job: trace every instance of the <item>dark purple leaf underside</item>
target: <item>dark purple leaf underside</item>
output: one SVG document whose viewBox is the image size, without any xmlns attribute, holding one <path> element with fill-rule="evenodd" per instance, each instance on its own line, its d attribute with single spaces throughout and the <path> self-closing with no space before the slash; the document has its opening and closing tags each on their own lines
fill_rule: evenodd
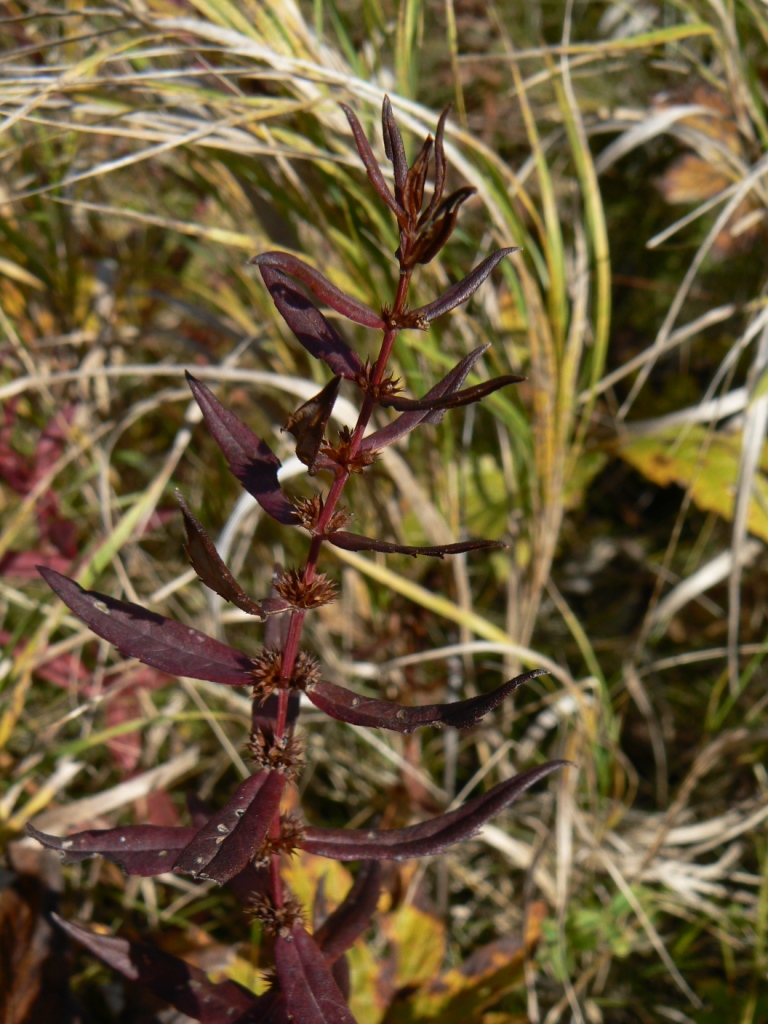
<svg viewBox="0 0 768 1024">
<path fill-rule="evenodd" d="M 377 450 L 393 443 L 408 433 L 421 423 L 439 423 L 443 418 L 444 410 L 405 412 L 389 424 L 365 437 L 361 444 L 361 450 Z M 490 347 L 488 343 L 474 350 L 462 359 L 454 368 L 423 397 L 428 400 L 452 395 L 460 389 L 474 364 Z"/>
<path fill-rule="evenodd" d="M 64 920 L 54 913 L 53 918 L 68 935 L 105 963 L 129 980 L 147 987 L 153 994 L 169 1003 L 178 1011 L 203 1024 L 231 1024 L 253 1009 L 256 1003 L 255 997 L 232 980 L 217 984 L 209 981 L 204 971 L 176 957 L 155 948 L 133 943 L 125 939 L 98 935 Z M 246 1018 L 256 1024 L 258 1017 Z"/>
<path fill-rule="evenodd" d="M 323 680 L 308 685 L 306 691 L 309 698 L 318 708 L 333 718 L 353 725 L 387 729 L 403 733 L 409 733 L 420 727 L 433 726 L 448 726 L 462 729 L 474 726 L 486 714 L 495 708 L 520 685 L 540 675 L 545 674 L 543 670 L 535 670 L 512 679 L 488 693 L 448 704 L 435 704 L 411 707 L 388 701 L 360 696 L 352 691 Z"/>
<path fill-rule="evenodd" d="M 219 555 L 213 542 L 191 511 L 178 490 L 176 496 L 182 510 L 187 540 L 185 550 L 190 563 L 199 578 L 205 585 L 225 599 L 250 614 L 263 619 L 264 614 L 259 604 L 253 600 L 246 594 Z"/>
<path fill-rule="evenodd" d="M 334 546 L 351 551 L 375 551 L 385 553 L 395 553 L 408 555 L 415 557 L 420 555 L 437 557 L 442 558 L 446 555 L 458 554 L 475 550 L 505 548 L 502 542 L 480 540 L 468 541 L 451 544 L 432 546 L 410 546 L 387 542 L 354 534 L 344 531 L 335 531 L 325 535 L 325 539 Z"/>
<path fill-rule="evenodd" d="M 222 451 L 233 474 L 270 516 L 285 525 L 298 525 L 299 518 L 293 505 L 283 493 L 278 482 L 277 473 L 281 463 L 266 443 L 259 438 L 233 413 L 220 403 L 207 387 L 187 372 L 187 381 L 211 432 Z"/>
<path fill-rule="evenodd" d="M 169 872 L 178 854 L 195 836 L 197 829 L 193 827 L 168 827 L 148 825 L 135 825 L 112 829 L 83 831 L 66 838 L 48 835 L 28 824 L 27 832 L 46 847 L 57 850 L 63 854 L 65 864 L 100 855 L 117 864 L 129 875 L 152 876 Z"/>
<path fill-rule="evenodd" d="M 248 263 L 262 268 L 267 267 L 292 276 L 308 287 L 317 298 L 348 319 L 369 328 L 376 329 L 383 329 L 385 324 L 381 317 L 368 307 L 351 296 L 341 291 L 319 272 L 301 260 L 287 253 L 276 251 L 270 251 L 251 258 Z M 278 301 L 269 281 L 265 278 L 265 282 L 277 305 Z M 278 303 L 278 308 L 291 329 L 296 331 Z M 288 305 L 291 309 L 294 305 L 288 298 Z"/>
<path fill-rule="evenodd" d="M 478 402 L 488 395 L 508 385 L 522 382 L 527 378 L 517 375 L 504 375 L 443 397 L 433 398 L 413 399 L 397 396 L 389 396 L 380 400 L 380 404 L 385 407 L 390 407 L 400 411 L 449 410 Z"/>
<path fill-rule="evenodd" d="M 520 247 L 510 247 L 497 250 L 487 258 L 460 281 L 455 284 L 439 297 L 431 303 L 412 311 L 414 316 L 418 315 L 429 322 L 449 312 L 457 306 L 470 298 L 504 257 L 519 250 Z"/>
<path fill-rule="evenodd" d="M 177 873 L 190 874 L 197 878 L 210 879 L 223 884 L 242 871 L 261 848 L 278 807 L 286 779 L 285 775 L 275 772 L 259 772 L 244 781 L 224 808 L 209 819 L 178 857 L 172 870 Z"/>
<path fill-rule="evenodd" d="M 383 872 L 380 863 L 376 861 L 369 861 L 362 864 L 352 886 L 344 900 L 339 906 L 314 933 L 314 939 L 328 961 L 333 961 L 344 954 L 367 928 L 376 909 L 381 889 Z"/>
<path fill-rule="evenodd" d="M 385 95 L 382 106 L 382 130 L 386 156 L 392 162 L 398 199 L 402 202 L 402 195 L 408 172 L 408 164 L 403 140 L 395 119 L 390 99 Z"/>
<path fill-rule="evenodd" d="M 350 125 L 358 152 L 367 172 L 372 185 L 379 196 L 398 218 L 404 216 L 404 211 L 391 192 L 385 180 L 382 172 L 363 129 L 354 112 L 346 104 L 340 103 Z"/>
<path fill-rule="evenodd" d="M 436 130 L 434 147 L 435 151 L 435 175 L 433 195 L 428 206 L 419 218 L 417 227 L 421 227 L 428 222 L 436 210 L 442 199 L 445 180 L 445 172 L 444 133 L 445 125 L 450 109 L 450 105 L 442 111 Z"/>
<path fill-rule="evenodd" d="M 356 1024 L 347 1004 L 333 977 L 330 967 L 318 946 L 298 922 L 293 927 L 288 937 L 278 936 L 275 941 L 274 954 L 276 970 L 281 990 L 284 994 L 288 1011 L 292 1016 L 296 1024 Z"/>
<path fill-rule="evenodd" d="M 314 305 L 293 283 L 285 274 L 269 266 L 260 266 L 259 270 L 277 309 L 300 343 L 312 356 L 325 362 L 334 374 L 352 381 L 363 366 L 356 353 L 346 344 L 332 325 Z"/>
<path fill-rule="evenodd" d="M 154 613 L 136 604 L 120 601 L 93 591 L 86 591 L 72 580 L 52 570 L 40 567 L 38 571 L 58 597 L 87 625 L 99 636 L 116 646 L 123 655 L 137 658 L 143 663 L 173 675 L 190 677 L 233 686 L 248 685 L 251 681 L 252 662 L 245 655 L 192 628 Z"/>
<path fill-rule="evenodd" d="M 571 763 L 567 761 L 552 761 L 500 783 L 484 794 L 465 803 L 462 807 L 417 825 L 391 830 L 329 829 L 306 827 L 300 846 L 311 853 L 342 861 L 377 859 L 382 860 L 401 860 L 438 854 L 453 844 L 471 837 L 489 820 L 520 797 L 523 792 L 558 768 Z"/>
</svg>

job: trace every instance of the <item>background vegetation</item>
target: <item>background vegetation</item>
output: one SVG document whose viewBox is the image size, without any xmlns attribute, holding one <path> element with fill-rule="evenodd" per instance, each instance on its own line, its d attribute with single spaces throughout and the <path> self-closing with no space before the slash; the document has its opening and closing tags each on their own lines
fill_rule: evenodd
<svg viewBox="0 0 768 1024">
<path fill-rule="evenodd" d="M 277 447 L 286 415 L 321 379 L 278 322 L 266 290 L 244 259 L 265 248 L 291 249 L 373 307 L 392 298 L 395 229 L 363 177 L 338 100 L 348 101 L 371 128 L 386 90 L 402 126 L 423 137 L 446 102 L 455 104 L 447 136 L 452 182 L 478 188 L 443 259 L 420 275 L 417 300 L 424 303 L 498 245 L 524 245 L 470 304 L 429 331 L 402 334 L 396 358 L 412 392 L 422 393 L 449 364 L 488 339 L 487 373 L 525 372 L 530 382 L 460 414 L 382 461 L 371 492 L 360 482 L 352 498 L 360 531 L 437 544 L 467 534 L 509 539 L 509 552 L 437 563 L 332 552 L 342 598 L 318 619 L 311 639 L 331 675 L 417 702 L 492 686 L 521 666 L 551 670 L 478 730 L 411 739 L 346 728 L 306 714 L 313 769 L 302 781 L 305 812 L 324 825 L 424 817 L 545 757 L 568 757 L 579 766 L 526 796 L 507 816 L 427 869 L 402 868 L 396 905 L 355 961 L 356 1011 L 363 1022 L 381 1021 L 386 950 L 397 958 L 397 983 L 422 992 L 407 1020 L 453 1020 L 428 995 L 435 976 L 501 936 L 539 942 L 529 963 L 498 952 L 509 973 L 457 1023 L 768 1020 L 768 796 L 766 706 L 768 483 L 768 263 L 768 12 L 762 0 L 524 4 L 219 0 L 139 0 L 96 7 L 7 2 L 0 25 L 0 643 L 0 826 L 11 851 L 29 820 L 49 832 L 129 821 L 181 821 L 186 787 L 207 798 L 242 775 L 248 699 L 122 662 L 54 601 L 31 567 L 41 562 L 254 649 L 259 637 L 197 584 L 183 560 L 176 485 L 255 594 L 265 593 L 273 562 L 301 559 L 236 491 L 183 386 L 183 368 L 222 386 L 229 402 Z M 213 972 L 258 985 L 257 940 L 229 897 L 178 878 L 127 880 L 105 863 L 65 869 L 64 914 L 130 934 L 148 935 Z M 162 1020 L 79 953 L 71 985 L 87 1020 Z M 296 864 L 298 889 L 319 870 L 309 859 Z"/>
</svg>

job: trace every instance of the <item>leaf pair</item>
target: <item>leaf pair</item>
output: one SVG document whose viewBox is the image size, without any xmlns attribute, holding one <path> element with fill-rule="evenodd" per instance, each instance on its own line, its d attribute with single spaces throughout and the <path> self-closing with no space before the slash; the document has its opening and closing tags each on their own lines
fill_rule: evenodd
<svg viewBox="0 0 768 1024">
<path fill-rule="evenodd" d="M 188 828 L 169 829 L 157 826 L 126 826 L 116 829 L 84 831 L 65 839 L 44 834 L 30 825 L 27 830 L 42 844 L 63 853 L 67 860 L 81 860 L 99 854 L 119 864 L 128 874 L 147 875 L 169 871 L 172 852 L 177 851 L 176 873 L 189 873 L 198 878 L 211 878 L 223 885 L 246 867 L 239 852 L 253 845 L 250 838 L 259 828 L 257 814 L 246 822 L 243 814 L 236 830 L 245 827 L 237 843 L 226 836 L 220 847 L 227 857 L 218 861 L 219 825 L 229 826 L 249 795 L 260 813 L 265 807 L 264 797 L 280 800 L 277 785 L 266 795 L 264 781 L 257 775 L 243 782 L 232 800 L 191 838 Z M 513 803 L 531 786 L 569 761 L 551 761 L 506 780 L 454 810 L 417 824 L 398 829 L 369 830 L 304 827 L 294 844 L 310 853 L 337 860 L 400 860 L 436 855 L 453 845 L 474 835 L 488 820 Z M 197 857 L 209 858 L 198 866 Z"/>
</svg>

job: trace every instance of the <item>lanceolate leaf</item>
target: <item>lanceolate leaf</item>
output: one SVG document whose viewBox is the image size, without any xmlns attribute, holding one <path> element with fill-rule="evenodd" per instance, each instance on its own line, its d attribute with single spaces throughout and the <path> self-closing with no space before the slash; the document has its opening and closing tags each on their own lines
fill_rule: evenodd
<svg viewBox="0 0 768 1024">
<path fill-rule="evenodd" d="M 348 861 L 361 859 L 400 860 L 438 854 L 451 845 L 471 837 L 490 819 L 521 796 L 523 792 L 558 768 L 571 763 L 566 761 L 552 761 L 498 784 L 486 793 L 465 803 L 462 807 L 417 825 L 392 830 L 332 829 L 306 827 L 300 846 L 309 852 L 337 860 Z"/>
<path fill-rule="evenodd" d="M 281 314 L 294 332 L 299 333 L 289 317 L 295 319 L 297 326 L 307 329 L 311 324 L 311 314 L 303 323 L 299 315 L 301 307 L 296 305 L 292 295 L 282 291 L 281 276 L 269 273 L 265 278 L 262 268 L 272 268 L 296 278 L 309 288 L 317 298 L 348 319 L 369 328 L 382 329 L 386 326 L 381 316 L 365 305 L 339 289 L 317 270 L 290 254 L 278 251 L 271 251 L 252 257 L 247 263 L 259 266 L 266 284 Z M 322 335 L 309 335 L 320 344 L 324 339 Z M 343 350 L 338 355 L 345 357 Z M 325 322 L 324 327 L 331 327 Z"/>
<path fill-rule="evenodd" d="M 387 542 L 343 531 L 334 531 L 324 536 L 329 543 L 340 548 L 352 551 L 375 551 L 385 553 L 395 553 L 408 555 L 414 557 L 421 555 L 438 557 L 442 559 L 446 555 L 457 554 L 475 550 L 505 548 L 503 542 L 480 540 L 473 540 L 451 544 L 432 546 L 410 546 Z"/>
<path fill-rule="evenodd" d="M 255 774 L 244 781 L 224 808 L 209 819 L 178 857 L 172 870 L 177 873 L 190 874 L 197 878 L 210 879 L 223 884 L 242 871 L 261 848 L 278 807 L 287 777 L 279 772 L 268 771 Z"/>
<path fill-rule="evenodd" d="M 257 1001 L 253 995 L 233 981 L 211 983 L 203 970 L 156 948 L 137 944 L 124 939 L 99 935 L 66 921 L 54 913 L 52 917 L 69 936 L 127 979 L 145 986 L 158 997 L 171 1004 L 176 1010 L 203 1024 L 233 1024 L 237 1019 L 258 1024 L 259 1018 L 245 1015 L 256 1006 Z"/>
<path fill-rule="evenodd" d="M 517 375 L 504 375 L 443 397 L 416 399 L 398 396 L 390 396 L 380 399 L 380 404 L 385 407 L 390 407 L 400 411 L 449 410 L 478 402 L 488 395 L 506 386 L 524 381 L 525 377 Z"/>
<path fill-rule="evenodd" d="M 383 872 L 380 863 L 376 861 L 368 861 L 361 865 L 353 885 L 344 900 L 315 932 L 313 937 L 326 959 L 330 962 L 341 956 L 349 949 L 368 926 L 372 917 L 376 910 L 382 883 Z"/>
<path fill-rule="evenodd" d="M 274 954 L 276 971 L 288 1010 L 296 1024 L 357 1024 L 332 975 L 330 967 L 318 946 L 300 924 L 296 922 L 287 938 L 279 934 L 275 941 Z"/>
<path fill-rule="evenodd" d="M 404 211 L 391 192 L 375 157 L 369 142 L 359 121 L 353 111 L 345 104 L 341 103 L 340 105 L 346 116 L 350 125 L 359 154 L 367 172 L 372 185 L 380 197 L 398 218 L 404 217 Z"/>
<path fill-rule="evenodd" d="M 117 864 L 129 875 L 152 876 L 169 872 L 178 854 L 194 837 L 198 830 L 194 827 L 168 827 L 148 825 L 135 825 L 103 830 L 90 830 L 81 832 L 64 839 L 44 833 L 27 824 L 27 832 L 45 846 L 62 852 L 65 863 L 81 861 L 99 854 Z"/>
<path fill-rule="evenodd" d="M 421 423 L 440 423 L 445 410 L 433 409 L 434 410 L 406 412 L 389 424 L 365 437 L 361 444 L 361 450 L 378 450 L 396 441 L 408 433 Z M 439 382 L 425 396 L 425 400 L 440 399 L 458 392 L 476 361 L 491 347 L 488 343 L 474 350 L 465 357 Z"/>
<path fill-rule="evenodd" d="M 464 278 L 455 284 L 433 302 L 412 311 L 412 315 L 422 317 L 430 322 L 450 311 L 463 302 L 470 298 L 504 257 L 519 250 L 520 247 L 510 247 L 495 251 Z"/>
<path fill-rule="evenodd" d="M 315 396 L 301 406 L 290 417 L 284 429 L 292 434 L 297 441 L 296 454 L 300 461 L 307 466 L 309 475 L 316 475 L 318 455 L 340 386 L 341 376 L 336 376 Z"/>
<path fill-rule="evenodd" d="M 382 106 L 382 129 L 386 156 L 393 163 L 394 175 L 398 197 L 402 203 L 402 193 L 408 173 L 408 165 L 402 137 L 396 122 L 389 97 L 385 95 Z"/>
<path fill-rule="evenodd" d="M 413 707 L 359 695 L 345 688 L 323 680 L 310 683 L 305 690 L 311 702 L 331 717 L 354 725 L 388 729 L 403 733 L 409 733 L 420 727 L 433 726 L 447 726 L 464 729 L 474 726 L 483 716 L 496 707 L 517 687 L 533 678 L 545 674 L 543 670 L 533 670 L 507 682 L 488 693 L 448 704 L 436 704 Z"/>
<path fill-rule="evenodd" d="M 269 266 L 260 266 L 260 272 L 278 310 L 300 343 L 312 356 L 325 362 L 334 374 L 352 380 L 361 370 L 362 364 L 356 353 L 346 344 L 332 325 L 304 294 L 300 292 L 286 275 Z"/>
<path fill-rule="evenodd" d="M 428 222 L 441 202 L 442 198 L 445 180 L 445 172 L 444 133 L 445 125 L 450 109 L 450 104 L 442 112 L 437 126 L 435 138 L 435 177 L 433 194 L 429 204 L 418 220 L 419 228 Z"/>
<path fill-rule="evenodd" d="M 136 604 L 120 601 L 94 591 L 86 591 L 72 580 L 50 569 L 40 568 L 40 574 L 64 603 L 99 636 L 116 646 L 123 655 L 137 658 L 143 663 L 173 675 L 190 677 L 233 686 L 250 685 L 252 662 L 247 656 L 192 628 L 152 612 Z"/>
<path fill-rule="evenodd" d="M 226 600 L 252 615 L 265 618 L 261 606 L 246 594 L 220 557 L 213 542 L 188 507 L 181 494 L 177 490 L 176 495 L 183 513 L 187 541 L 185 551 L 192 567 L 201 581 L 207 586 Z"/>
<path fill-rule="evenodd" d="M 299 521 L 295 508 L 281 490 L 277 478 L 277 473 L 281 463 L 266 443 L 259 438 L 229 410 L 216 399 L 207 387 L 187 372 L 186 379 L 210 430 L 223 453 L 233 474 L 268 514 L 284 525 L 297 525 Z"/>
<path fill-rule="evenodd" d="M 453 231 L 456 223 L 460 206 L 476 192 L 475 187 L 463 186 L 455 191 L 440 204 L 432 221 L 422 229 L 410 255 L 408 261 L 408 265 L 412 266 L 418 263 L 425 265 L 429 263 L 445 245 Z"/>
</svg>

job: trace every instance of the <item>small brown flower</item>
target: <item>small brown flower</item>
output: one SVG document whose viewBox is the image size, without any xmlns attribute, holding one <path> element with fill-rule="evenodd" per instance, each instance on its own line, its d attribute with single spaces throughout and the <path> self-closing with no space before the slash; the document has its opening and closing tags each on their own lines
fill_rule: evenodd
<svg viewBox="0 0 768 1024">
<path fill-rule="evenodd" d="M 289 738 L 285 737 L 279 738 L 259 732 L 252 734 L 248 747 L 256 767 L 259 771 L 275 771 L 283 773 L 290 779 L 296 778 L 304 764 L 302 756 L 303 748 L 299 740 L 294 737 Z"/>
<path fill-rule="evenodd" d="M 300 500 L 296 502 L 296 509 L 303 525 L 311 534 L 315 531 L 324 507 L 324 501 L 319 495 L 315 495 L 310 498 Z M 343 508 L 339 508 L 332 515 L 324 533 L 329 533 L 348 527 L 352 517 Z"/>
<path fill-rule="evenodd" d="M 298 848 L 304 835 L 304 827 L 298 819 L 288 814 L 281 818 L 279 836 L 268 835 L 253 862 L 256 867 L 262 867 L 267 866 L 270 857 L 275 854 L 285 853 L 290 855 Z"/>
<path fill-rule="evenodd" d="M 265 647 L 253 660 L 252 676 L 254 685 L 253 696 L 263 703 L 278 687 L 296 690 L 303 690 L 320 676 L 320 668 L 316 660 L 306 652 L 300 651 L 295 661 L 292 673 L 289 679 L 283 679 L 283 652 L 279 649 Z"/>
<path fill-rule="evenodd" d="M 268 933 L 290 940 L 292 930 L 295 924 L 304 922 L 303 908 L 297 899 L 291 894 L 285 892 L 281 906 L 276 906 L 269 895 L 259 893 L 250 900 L 249 908 L 254 917 L 259 920 Z"/>
<path fill-rule="evenodd" d="M 339 441 L 335 446 L 325 442 L 321 449 L 322 454 L 347 470 L 352 473 L 362 473 L 367 466 L 371 465 L 376 461 L 377 453 L 369 450 L 358 451 L 354 456 L 350 453 L 352 434 L 348 428 L 342 427 L 339 431 Z"/>
<path fill-rule="evenodd" d="M 336 584 L 323 573 L 317 573 L 309 583 L 305 582 L 302 571 L 291 569 L 283 572 L 274 584 L 275 588 L 280 597 L 289 602 L 295 607 L 305 609 L 316 608 L 335 600 L 337 591 Z"/>
<path fill-rule="evenodd" d="M 362 391 L 373 396 L 376 400 L 396 394 L 403 390 L 399 378 L 395 378 L 391 373 L 387 373 L 377 385 L 373 385 L 373 377 L 374 367 L 367 358 L 362 370 L 355 376 L 355 381 Z"/>
</svg>

